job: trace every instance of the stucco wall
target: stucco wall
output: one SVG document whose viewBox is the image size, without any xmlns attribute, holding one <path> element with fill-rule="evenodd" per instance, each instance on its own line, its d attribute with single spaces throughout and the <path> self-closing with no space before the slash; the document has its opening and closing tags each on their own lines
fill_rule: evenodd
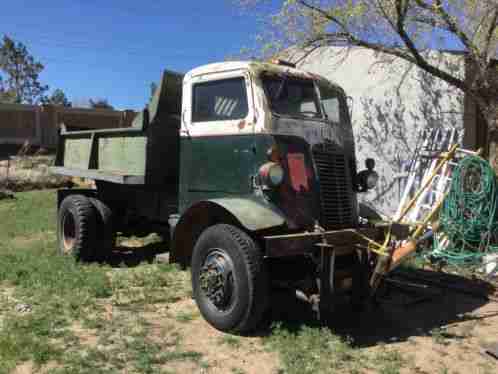
<svg viewBox="0 0 498 374">
<path fill-rule="evenodd" d="M 347 53 L 344 47 L 327 47 L 315 52 L 299 65 L 303 69 L 323 75 L 339 84 L 353 100 L 352 117 L 356 143 L 358 166 L 363 168 L 365 158 L 372 157 L 377 161 L 377 170 L 381 176 L 379 186 L 374 190 L 360 197 L 385 214 L 390 215 L 396 210 L 406 174 L 404 170 L 413 157 L 419 134 L 422 129 L 441 126 L 463 128 L 463 95 L 457 90 L 403 61 L 387 61 L 385 56 L 360 48 L 354 48 Z M 455 55 L 434 53 L 431 58 L 443 68 L 463 76 L 464 72 L 463 57 Z"/>
</svg>

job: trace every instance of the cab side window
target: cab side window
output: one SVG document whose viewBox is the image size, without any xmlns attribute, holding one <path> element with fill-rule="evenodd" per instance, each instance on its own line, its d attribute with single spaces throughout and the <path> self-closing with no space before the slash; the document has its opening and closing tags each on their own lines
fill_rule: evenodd
<svg viewBox="0 0 498 374">
<path fill-rule="evenodd" d="M 245 80 L 243 77 L 233 78 L 195 84 L 193 87 L 193 103 L 192 122 L 224 121 L 242 119 L 246 117 L 248 113 L 248 107 Z"/>
</svg>

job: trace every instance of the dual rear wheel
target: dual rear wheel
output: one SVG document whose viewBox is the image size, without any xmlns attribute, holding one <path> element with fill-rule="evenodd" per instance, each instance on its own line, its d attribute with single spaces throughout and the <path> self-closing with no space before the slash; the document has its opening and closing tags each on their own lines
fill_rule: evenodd
<svg viewBox="0 0 498 374">
<path fill-rule="evenodd" d="M 269 304 L 269 278 L 259 245 L 246 233 L 233 225 L 219 224 L 208 228 L 201 234 L 193 250 L 191 265 L 193 294 L 202 315 L 211 325 L 222 331 L 238 333 L 246 333 L 255 328 L 261 320 Z M 70 255 L 81 261 L 93 261 L 103 259 L 111 252 L 115 238 L 111 209 L 99 199 L 78 194 L 65 197 L 59 208 L 57 228 L 58 232 L 59 252 L 64 255 Z"/>
<path fill-rule="evenodd" d="M 105 259 L 111 251 L 114 244 L 115 234 L 112 222 L 112 213 L 110 208 L 104 203 L 96 198 L 78 194 L 74 194 L 64 198 L 59 208 L 57 227 L 59 252 L 63 255 L 70 255 L 81 261 L 92 261 Z"/>
</svg>

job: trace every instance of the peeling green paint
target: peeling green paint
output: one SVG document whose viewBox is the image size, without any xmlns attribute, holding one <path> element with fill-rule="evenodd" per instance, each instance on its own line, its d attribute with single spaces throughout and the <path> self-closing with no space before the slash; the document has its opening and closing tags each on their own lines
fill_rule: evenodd
<svg viewBox="0 0 498 374">
<path fill-rule="evenodd" d="M 91 137 L 84 137 L 82 138 L 78 138 L 72 139 L 70 138 L 65 141 L 64 158 L 64 166 L 69 168 L 82 169 L 87 169 L 89 163 L 91 148 Z"/>
<path fill-rule="evenodd" d="M 145 175 L 146 155 L 146 148 L 147 140 L 145 136 L 127 137 L 106 137 L 98 139 L 99 170 L 104 171 L 122 172 L 130 175 Z"/>
</svg>

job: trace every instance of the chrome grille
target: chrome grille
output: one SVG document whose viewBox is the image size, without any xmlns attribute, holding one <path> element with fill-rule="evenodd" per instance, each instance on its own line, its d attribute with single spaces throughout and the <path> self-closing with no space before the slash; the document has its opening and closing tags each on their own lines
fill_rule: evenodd
<svg viewBox="0 0 498 374">
<path fill-rule="evenodd" d="M 351 175 L 350 169 L 347 158 L 343 154 L 331 153 L 321 150 L 314 150 L 313 155 L 320 183 L 321 217 L 322 217 L 321 224 L 325 229 L 338 229 L 352 227 L 354 226 L 355 216 L 353 209 L 353 197 Z"/>
</svg>

